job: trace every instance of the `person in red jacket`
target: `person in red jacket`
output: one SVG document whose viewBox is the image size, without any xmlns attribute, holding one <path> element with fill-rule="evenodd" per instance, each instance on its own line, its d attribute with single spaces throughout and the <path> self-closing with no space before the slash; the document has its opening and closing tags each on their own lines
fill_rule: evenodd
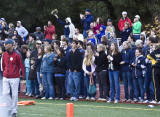
<svg viewBox="0 0 160 117">
<path fill-rule="evenodd" d="M 22 72 L 23 78 L 25 78 L 25 69 L 23 60 L 19 52 L 17 51 L 13 48 L 14 42 L 12 39 L 7 39 L 9 40 L 5 41 L 5 49 L 8 51 L 4 52 L 4 53 L 2 57 L 2 61 L 3 79 L 3 97 L 6 103 L 8 108 L 8 112 L 11 117 L 16 117 L 17 115 L 17 111 L 18 93 L 18 88 L 20 80 L 20 69 Z M 12 94 L 10 92 L 11 90 Z"/>
<path fill-rule="evenodd" d="M 118 25 L 119 30 L 122 31 L 124 26 L 125 22 L 129 22 L 130 26 L 131 27 L 132 27 L 132 23 L 131 20 L 127 17 L 127 13 L 128 12 L 124 11 L 122 13 L 122 18 L 119 20 Z"/>
<path fill-rule="evenodd" d="M 51 24 L 53 23 L 50 21 L 48 21 L 48 28 L 45 24 L 44 29 L 45 40 L 46 39 L 48 39 L 52 40 L 52 34 L 53 36 L 56 32 L 55 26 Z"/>
</svg>

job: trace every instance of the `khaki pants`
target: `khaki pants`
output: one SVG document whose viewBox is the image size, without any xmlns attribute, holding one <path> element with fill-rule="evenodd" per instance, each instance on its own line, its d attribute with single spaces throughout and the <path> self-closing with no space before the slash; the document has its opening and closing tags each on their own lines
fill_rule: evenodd
<svg viewBox="0 0 160 117">
<path fill-rule="evenodd" d="M 11 114 L 17 113 L 17 110 L 18 106 L 17 108 L 18 96 L 18 89 L 20 78 L 10 78 L 10 79 L 3 77 L 3 98 L 5 101 L 7 105 L 9 111 L 11 111 Z M 12 95 L 9 94 L 11 94 L 10 91 L 12 92 Z"/>
</svg>

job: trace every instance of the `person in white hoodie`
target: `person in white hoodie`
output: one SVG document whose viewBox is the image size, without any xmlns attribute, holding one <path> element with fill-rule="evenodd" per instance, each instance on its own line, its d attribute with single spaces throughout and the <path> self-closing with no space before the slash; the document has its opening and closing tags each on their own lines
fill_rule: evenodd
<svg viewBox="0 0 160 117">
<path fill-rule="evenodd" d="M 21 21 L 17 21 L 17 25 L 16 29 L 19 35 L 22 37 L 23 41 L 25 41 L 28 34 L 28 32 L 25 27 L 24 28 L 21 24 Z"/>
<path fill-rule="evenodd" d="M 143 46 L 145 47 L 146 46 L 147 38 L 145 32 L 142 32 L 140 36 L 140 38 L 143 42 Z"/>
<path fill-rule="evenodd" d="M 64 33 L 65 37 L 69 40 L 69 43 L 71 43 L 73 38 L 74 38 L 75 34 L 75 27 L 73 23 L 72 22 L 70 17 L 67 17 L 65 20 L 65 22 L 61 21 L 56 14 L 55 16 L 60 23 L 64 26 Z"/>
</svg>

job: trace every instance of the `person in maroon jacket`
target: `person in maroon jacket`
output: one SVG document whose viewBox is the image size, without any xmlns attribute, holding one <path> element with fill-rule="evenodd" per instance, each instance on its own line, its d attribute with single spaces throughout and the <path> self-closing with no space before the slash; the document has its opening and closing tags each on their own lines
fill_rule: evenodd
<svg viewBox="0 0 160 117">
<path fill-rule="evenodd" d="M 2 61 L 3 79 L 3 97 L 6 102 L 8 108 L 8 112 L 11 117 L 16 117 L 17 115 L 17 111 L 18 93 L 18 88 L 20 80 L 20 69 L 22 72 L 23 78 L 25 78 L 25 69 L 23 60 L 19 52 L 13 48 L 14 42 L 12 39 L 7 39 L 9 40 L 5 41 L 5 49 L 8 51 L 4 52 L 4 53 L 2 57 Z M 10 95 L 10 90 L 12 93 L 12 95 Z"/>
<path fill-rule="evenodd" d="M 124 11 L 122 13 L 122 18 L 119 20 L 118 25 L 119 30 L 122 31 L 124 26 L 125 22 L 129 22 L 130 26 L 131 27 L 132 27 L 132 23 L 131 20 L 127 17 L 127 13 L 128 12 Z"/>
<path fill-rule="evenodd" d="M 51 21 L 48 21 L 48 28 L 45 24 L 44 29 L 44 31 L 45 39 L 49 39 L 52 40 L 52 36 L 56 33 L 56 30 L 54 24 L 53 26 Z"/>
</svg>

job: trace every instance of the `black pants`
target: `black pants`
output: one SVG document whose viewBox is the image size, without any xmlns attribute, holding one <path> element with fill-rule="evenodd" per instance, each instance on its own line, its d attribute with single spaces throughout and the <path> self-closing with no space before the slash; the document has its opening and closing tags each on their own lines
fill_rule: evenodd
<svg viewBox="0 0 160 117">
<path fill-rule="evenodd" d="M 153 72 L 152 70 L 153 74 L 153 80 L 155 91 L 155 98 L 157 102 L 160 101 L 160 68 L 153 68 Z"/>
<path fill-rule="evenodd" d="M 107 71 L 100 71 L 102 72 L 98 72 L 96 73 L 98 84 L 99 84 L 100 98 L 103 98 L 108 99 L 106 98 L 110 96 L 108 95 L 109 93 L 108 87 L 106 82 L 107 78 Z"/>
<path fill-rule="evenodd" d="M 58 85 L 58 98 L 64 98 L 65 100 L 65 91 L 66 93 L 65 84 L 65 76 L 63 77 L 55 77 L 57 85 Z"/>
</svg>

